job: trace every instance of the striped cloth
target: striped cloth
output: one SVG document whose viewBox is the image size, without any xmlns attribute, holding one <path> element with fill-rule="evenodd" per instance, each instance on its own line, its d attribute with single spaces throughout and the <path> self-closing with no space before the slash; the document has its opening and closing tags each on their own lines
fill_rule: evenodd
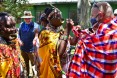
<svg viewBox="0 0 117 78">
<path fill-rule="evenodd" d="M 117 19 L 116 18 L 109 20 L 105 20 L 104 23 L 100 24 L 100 25 L 96 33 L 94 34 L 90 34 L 90 35 L 85 33 L 85 38 L 83 38 L 79 41 L 75 51 L 75 53 L 70 64 L 69 70 L 67 75 L 68 77 L 69 78 L 117 78 Z"/>
</svg>

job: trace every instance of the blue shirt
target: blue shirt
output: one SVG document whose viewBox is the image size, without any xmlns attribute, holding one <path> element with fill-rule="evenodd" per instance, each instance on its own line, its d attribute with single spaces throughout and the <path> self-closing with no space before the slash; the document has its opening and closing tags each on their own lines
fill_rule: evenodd
<svg viewBox="0 0 117 78">
<path fill-rule="evenodd" d="M 33 40 L 35 36 L 35 32 L 34 34 L 35 29 L 39 29 L 40 31 L 40 27 L 37 23 L 33 22 L 29 23 L 31 24 L 27 24 L 24 22 L 23 21 L 20 25 L 18 36 L 23 43 L 24 45 L 20 47 L 21 50 L 25 52 L 34 52 Z"/>
</svg>

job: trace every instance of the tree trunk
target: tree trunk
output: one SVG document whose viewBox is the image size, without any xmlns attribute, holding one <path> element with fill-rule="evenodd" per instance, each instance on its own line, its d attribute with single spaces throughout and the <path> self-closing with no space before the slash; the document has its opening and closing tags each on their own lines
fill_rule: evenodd
<svg viewBox="0 0 117 78">
<path fill-rule="evenodd" d="M 78 0 L 77 7 L 77 11 L 78 17 L 79 25 L 81 25 L 83 29 L 89 27 L 90 21 L 89 22 L 90 9 L 90 4 L 89 0 Z"/>
</svg>

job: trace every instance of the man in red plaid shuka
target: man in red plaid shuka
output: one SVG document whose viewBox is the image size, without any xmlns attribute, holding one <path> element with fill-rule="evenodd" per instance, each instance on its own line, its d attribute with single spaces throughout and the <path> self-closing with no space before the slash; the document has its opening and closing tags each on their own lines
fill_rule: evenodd
<svg viewBox="0 0 117 78">
<path fill-rule="evenodd" d="M 68 73 L 68 78 L 117 78 L 117 19 L 115 18 L 114 18 L 111 6 L 108 3 L 104 2 L 99 2 L 94 4 L 91 10 L 91 22 L 93 27 L 97 27 L 97 30 L 96 28 L 95 33 L 89 34 L 85 32 L 85 33 L 81 31 L 81 33 L 84 33 L 84 37 L 83 38 L 79 37 L 80 39 L 76 48 L 75 53 L 70 64 L 69 70 Z M 76 35 L 78 35 L 77 33 Z"/>
</svg>

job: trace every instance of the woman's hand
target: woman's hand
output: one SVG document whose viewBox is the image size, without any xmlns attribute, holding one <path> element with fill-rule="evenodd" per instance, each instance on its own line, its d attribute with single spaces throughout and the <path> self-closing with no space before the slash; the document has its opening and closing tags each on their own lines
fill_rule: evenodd
<svg viewBox="0 0 117 78">
<path fill-rule="evenodd" d="M 66 27 L 68 30 L 69 32 L 71 30 L 74 25 L 74 23 L 72 19 L 66 19 Z"/>
<path fill-rule="evenodd" d="M 72 29 L 72 31 L 76 37 L 79 37 L 79 34 L 81 30 L 81 26 L 77 25 L 78 26 L 73 26 Z"/>
</svg>

